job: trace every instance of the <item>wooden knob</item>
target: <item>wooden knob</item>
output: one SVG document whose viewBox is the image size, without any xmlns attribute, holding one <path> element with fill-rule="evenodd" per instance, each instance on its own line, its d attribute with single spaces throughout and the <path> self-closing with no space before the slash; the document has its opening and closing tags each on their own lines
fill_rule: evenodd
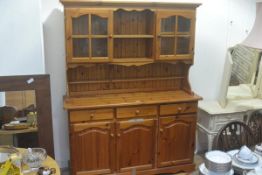
<svg viewBox="0 0 262 175">
<path fill-rule="evenodd" d="M 109 38 L 113 38 L 113 37 L 112 33 L 110 36 L 109 34 Z"/>
<path fill-rule="evenodd" d="M 114 137 L 114 134 L 112 133 L 109 135 L 112 137 Z"/>
<path fill-rule="evenodd" d="M 164 132 L 162 131 L 164 131 L 161 127 L 159 131 L 162 133 Z"/>
<path fill-rule="evenodd" d="M 182 108 L 180 107 L 178 107 L 178 111 L 181 112 L 182 110 Z"/>
<path fill-rule="evenodd" d="M 140 113 L 140 110 L 136 110 L 135 113 L 138 114 Z"/>
<path fill-rule="evenodd" d="M 119 133 L 118 132 L 117 137 L 120 137 L 122 135 Z"/>
<path fill-rule="evenodd" d="M 90 115 L 91 120 L 94 116 L 94 114 L 90 114 Z"/>
</svg>

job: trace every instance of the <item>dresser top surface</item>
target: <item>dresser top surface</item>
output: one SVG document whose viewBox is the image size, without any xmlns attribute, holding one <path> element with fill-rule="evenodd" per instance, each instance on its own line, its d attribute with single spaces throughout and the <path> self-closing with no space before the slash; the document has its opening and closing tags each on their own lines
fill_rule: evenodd
<svg viewBox="0 0 262 175">
<path fill-rule="evenodd" d="M 60 0 L 63 5 L 68 6 L 73 6 L 78 5 L 83 6 L 81 5 L 94 6 L 123 6 L 127 5 L 142 6 L 157 6 L 155 7 L 162 6 L 170 6 L 176 5 L 174 6 L 192 7 L 196 7 L 200 5 L 201 5 L 202 1 L 200 0 L 152 0 L 148 1 L 142 0 Z"/>
<path fill-rule="evenodd" d="M 88 97 L 65 97 L 64 100 L 64 108 L 67 109 L 78 109 L 99 108 L 111 107 L 126 106 L 138 105 L 157 104 L 173 103 L 180 102 L 197 101 L 201 99 L 200 97 L 196 95 L 192 95 L 180 90 L 181 91 L 165 91 L 147 92 L 129 93 L 115 94 L 99 95 Z"/>
</svg>

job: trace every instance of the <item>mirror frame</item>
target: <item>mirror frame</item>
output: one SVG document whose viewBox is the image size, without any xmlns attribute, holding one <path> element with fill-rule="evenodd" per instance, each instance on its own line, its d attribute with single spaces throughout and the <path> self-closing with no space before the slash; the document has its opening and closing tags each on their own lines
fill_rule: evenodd
<svg viewBox="0 0 262 175">
<path fill-rule="evenodd" d="M 232 67 L 233 63 L 232 56 L 231 54 L 232 48 L 230 48 L 227 50 L 226 57 L 224 67 L 224 71 L 223 73 L 221 85 L 219 94 L 218 101 L 221 107 L 224 108 L 226 107 L 229 100 L 231 100 L 232 99 L 228 99 L 228 89 L 230 85 L 230 80 L 232 71 Z M 258 71 L 257 73 L 257 77 L 256 84 L 254 84 L 254 79 L 253 77 L 252 82 L 249 82 L 251 83 L 246 85 L 252 85 L 252 88 L 250 88 L 252 94 L 249 95 L 253 97 L 247 98 L 242 97 L 244 98 L 239 97 L 238 99 L 233 99 L 236 100 L 242 100 L 247 99 L 262 98 L 262 57 L 261 55 L 260 62 L 258 62 L 257 70 L 254 72 Z"/>
<path fill-rule="evenodd" d="M 0 76 L 0 91 L 14 91 L 33 90 L 35 91 L 36 101 L 36 106 L 38 117 L 37 115 L 38 131 L 38 141 L 39 147 L 45 148 L 49 156 L 55 158 L 54 155 L 53 131 L 52 120 L 51 103 L 50 80 L 50 76 L 46 74 L 42 74 L 44 75 L 29 75 L 7 76 Z"/>
</svg>

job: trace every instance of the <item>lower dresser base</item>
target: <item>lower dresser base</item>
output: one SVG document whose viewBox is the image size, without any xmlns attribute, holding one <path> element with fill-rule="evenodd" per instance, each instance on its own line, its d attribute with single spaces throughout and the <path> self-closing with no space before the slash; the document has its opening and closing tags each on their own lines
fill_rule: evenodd
<svg viewBox="0 0 262 175">
<path fill-rule="evenodd" d="M 122 172 L 109 174 L 104 174 L 107 175 L 156 175 L 160 174 L 171 175 L 177 173 L 190 173 L 194 171 L 195 171 L 195 164 L 182 164 L 184 165 L 180 165 L 169 167 L 158 168 L 154 169 L 144 170 L 135 171 L 135 173 L 129 172 L 131 171 L 126 172 Z M 86 172 L 76 173 L 79 175 L 98 175 L 98 172 L 93 171 L 95 172 L 90 172 L 84 173 Z"/>
</svg>

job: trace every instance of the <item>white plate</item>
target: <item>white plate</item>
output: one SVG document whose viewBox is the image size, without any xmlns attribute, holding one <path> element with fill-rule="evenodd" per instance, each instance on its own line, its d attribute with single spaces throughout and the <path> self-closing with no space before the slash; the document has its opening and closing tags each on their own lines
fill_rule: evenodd
<svg viewBox="0 0 262 175">
<path fill-rule="evenodd" d="M 251 170 L 258 166 L 258 162 L 257 164 L 247 164 L 241 163 L 237 160 L 236 159 L 235 157 L 234 159 L 235 155 L 240 151 L 238 150 L 234 150 L 226 152 L 232 157 L 232 166 L 238 167 L 238 168 L 246 170 Z"/>
<path fill-rule="evenodd" d="M 235 154 L 235 157 L 239 162 L 247 164 L 254 164 L 258 163 L 258 158 L 255 154 L 251 153 L 253 154 L 251 159 L 249 160 L 243 159 L 238 155 L 240 154 Z"/>
<path fill-rule="evenodd" d="M 234 172 L 232 168 L 229 172 L 225 173 L 218 173 L 210 171 L 206 168 L 204 163 L 203 163 L 199 166 L 199 170 L 202 174 L 207 175 L 233 175 L 234 173 Z"/>
<path fill-rule="evenodd" d="M 210 161 L 220 164 L 229 164 L 230 162 L 230 165 L 232 160 L 231 157 L 229 155 L 224 152 L 216 150 L 208 152 L 205 154 L 205 158 Z"/>
</svg>

